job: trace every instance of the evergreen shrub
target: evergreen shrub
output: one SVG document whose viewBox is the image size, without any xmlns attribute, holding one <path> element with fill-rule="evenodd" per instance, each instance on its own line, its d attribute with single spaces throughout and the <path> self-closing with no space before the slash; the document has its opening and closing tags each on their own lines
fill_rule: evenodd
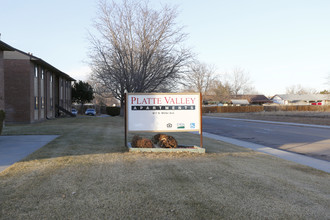
<svg viewBox="0 0 330 220">
<path fill-rule="evenodd" d="M 106 112 L 107 114 L 112 116 L 116 116 L 120 115 L 120 107 L 106 107 Z"/>
</svg>

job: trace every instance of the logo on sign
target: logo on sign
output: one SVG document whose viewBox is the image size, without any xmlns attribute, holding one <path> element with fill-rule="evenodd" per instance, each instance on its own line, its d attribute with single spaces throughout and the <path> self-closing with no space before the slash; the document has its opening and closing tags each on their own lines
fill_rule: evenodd
<svg viewBox="0 0 330 220">
<path fill-rule="evenodd" d="M 185 124 L 183 123 L 177 123 L 177 129 L 184 129 L 185 128 Z"/>
<path fill-rule="evenodd" d="M 191 129 L 195 129 L 196 126 L 195 123 L 190 123 L 190 127 Z"/>
<path fill-rule="evenodd" d="M 172 124 L 170 123 L 168 123 L 167 126 L 167 128 L 172 128 Z"/>
</svg>

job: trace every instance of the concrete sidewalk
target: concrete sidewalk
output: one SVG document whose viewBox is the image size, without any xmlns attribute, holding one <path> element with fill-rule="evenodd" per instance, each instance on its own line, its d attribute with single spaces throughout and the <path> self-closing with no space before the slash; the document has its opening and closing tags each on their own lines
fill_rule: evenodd
<svg viewBox="0 0 330 220">
<path fill-rule="evenodd" d="M 24 158 L 33 152 L 47 144 L 59 136 L 57 135 L 21 135 L 19 136 L 0 136 L 0 172 L 1 172 L 16 162 Z"/>
<path fill-rule="evenodd" d="M 235 139 L 217 135 L 205 132 L 203 132 L 203 136 L 229 143 L 239 146 L 251 149 L 257 151 L 276 156 L 280 158 L 298 163 L 304 165 L 308 166 L 330 173 L 330 162 L 325 161 L 302 155 L 290 152 L 277 149 L 268 147 L 261 145 Z"/>
</svg>

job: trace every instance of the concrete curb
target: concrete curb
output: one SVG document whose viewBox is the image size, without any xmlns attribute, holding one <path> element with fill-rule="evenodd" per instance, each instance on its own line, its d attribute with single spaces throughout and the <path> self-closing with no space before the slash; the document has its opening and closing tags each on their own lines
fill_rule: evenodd
<svg viewBox="0 0 330 220">
<path fill-rule="evenodd" d="M 298 163 L 304 165 L 320 170 L 330 173 L 330 162 L 325 161 L 294 153 L 268 147 L 261 145 L 248 142 L 235 139 L 217 135 L 206 132 L 203 132 L 203 136 L 217 140 L 218 140 L 229 143 L 239 146 L 251 149 L 256 151 L 261 152 L 275 156 L 280 158 Z"/>
<path fill-rule="evenodd" d="M 128 143 L 128 146 L 129 152 L 151 152 L 155 153 L 159 152 L 164 153 L 180 153 L 184 152 L 195 153 L 205 153 L 205 148 L 202 148 L 197 146 L 193 146 L 193 148 L 133 148 L 131 145 L 131 143 Z"/>
</svg>

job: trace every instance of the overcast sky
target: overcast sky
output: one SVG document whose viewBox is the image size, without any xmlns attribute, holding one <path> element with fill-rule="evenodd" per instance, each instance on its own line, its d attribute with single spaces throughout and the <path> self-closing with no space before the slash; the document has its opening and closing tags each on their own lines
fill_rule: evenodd
<svg viewBox="0 0 330 220">
<path fill-rule="evenodd" d="M 164 4 L 177 5 L 179 9 L 178 23 L 185 26 L 185 32 L 190 34 L 185 46 L 191 47 L 201 61 L 216 66 L 219 74 L 230 71 L 235 67 L 243 68 L 248 72 L 256 90 L 265 95 L 271 95 L 285 93 L 286 88 L 292 85 L 300 84 L 304 87 L 314 88 L 319 91 L 330 88 L 325 83 L 327 77 L 330 73 L 330 0 L 199 0 L 149 0 L 153 7 L 158 7 L 160 3 Z M 76 79 L 87 80 L 89 69 L 87 64 L 89 43 L 87 39 L 87 32 L 92 30 L 92 19 L 97 16 L 97 0 L 58 0 L 54 1 L 42 0 L 1 0 L 0 26 L 1 40 L 10 45 L 26 52 L 31 52 Z"/>
</svg>

